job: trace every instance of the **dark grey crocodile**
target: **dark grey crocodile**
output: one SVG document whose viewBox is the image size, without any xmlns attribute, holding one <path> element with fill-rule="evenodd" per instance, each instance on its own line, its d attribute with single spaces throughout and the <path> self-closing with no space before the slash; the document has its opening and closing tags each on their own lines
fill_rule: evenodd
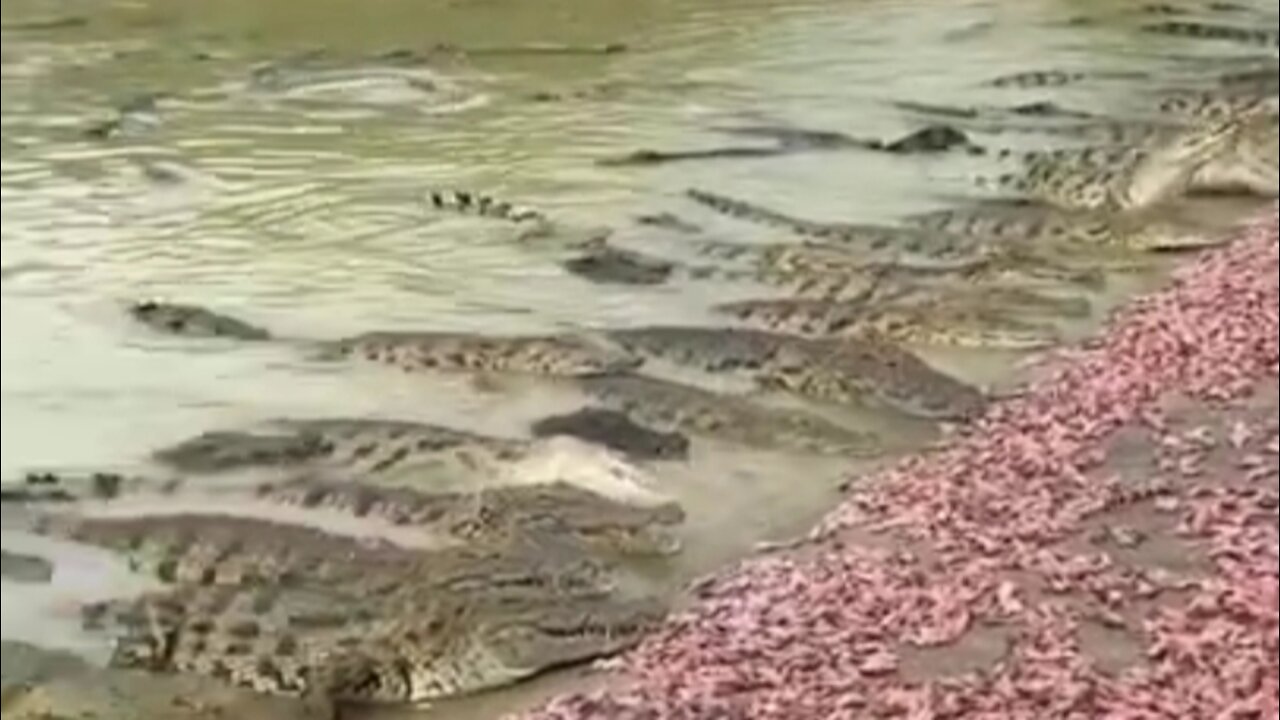
<svg viewBox="0 0 1280 720">
<path fill-rule="evenodd" d="M 26 584 L 38 584 L 50 582 L 53 575 L 53 565 L 47 559 L 37 556 L 11 552 L 3 549 L 0 553 L 0 576 L 9 581 Z"/>
<path fill-rule="evenodd" d="M 862 456 L 878 454 L 883 444 L 873 436 L 844 427 L 812 414 L 757 405 L 744 398 L 718 393 L 688 385 L 640 375 L 616 375 L 604 377 L 580 379 L 577 383 L 594 401 L 606 407 L 626 413 L 645 425 L 679 431 L 750 447 L 826 454 Z"/>
<path fill-rule="evenodd" d="M 531 433 L 536 437 L 572 436 L 620 452 L 629 457 L 638 460 L 677 460 L 688 458 L 690 442 L 686 435 L 676 432 L 662 432 L 637 424 L 626 414 L 598 408 L 585 408 L 575 412 L 547 417 L 537 421 L 531 427 Z"/>
<path fill-rule="evenodd" d="M 982 407 L 983 396 L 975 389 L 929 366 L 910 352 L 878 340 L 844 341 L 803 339 L 794 335 L 736 328 L 662 326 L 613 331 L 607 337 L 636 354 L 670 361 L 710 373 L 741 373 L 763 386 L 782 389 L 826 402 L 866 404 L 868 400 L 924 417 L 964 417 Z"/>
<path fill-rule="evenodd" d="M 675 263 L 621 248 L 601 242 L 582 249 L 578 255 L 562 262 L 562 267 L 570 273 L 596 283 L 634 285 L 655 285 L 665 283 L 677 268 Z"/>
<path fill-rule="evenodd" d="M 894 140 L 862 139 L 831 131 L 771 126 L 754 126 L 717 128 L 720 132 L 774 140 L 773 145 L 720 146 L 702 149 L 667 151 L 648 149 L 637 150 L 620 156 L 600 159 L 597 164 L 608 166 L 656 165 L 681 161 L 724 159 L 756 159 L 803 152 L 855 149 L 901 154 L 923 154 L 944 152 L 955 149 L 978 151 L 965 134 L 951 126 L 934 124 L 912 132 Z"/>
<path fill-rule="evenodd" d="M 165 334 L 193 337 L 216 338 L 228 338 L 247 341 L 269 340 L 271 336 L 269 332 L 235 318 L 194 305 L 149 300 L 135 303 L 130 306 L 128 312 L 135 320 Z"/>
</svg>

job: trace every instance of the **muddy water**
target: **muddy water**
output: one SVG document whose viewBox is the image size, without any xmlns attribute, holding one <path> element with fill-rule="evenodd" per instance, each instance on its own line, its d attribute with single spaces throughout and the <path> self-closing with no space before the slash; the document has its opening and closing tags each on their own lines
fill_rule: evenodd
<svg viewBox="0 0 1280 720">
<path fill-rule="evenodd" d="M 983 86 L 991 76 L 1031 69 L 1176 72 L 1196 52 L 1240 52 L 1158 40 L 1138 33 L 1116 3 L 672 0 L 638 3 L 592 0 L 361 3 L 354 0 L 79 1 L 12 0 L 3 6 L 2 319 L 3 479 L 34 468 L 126 467 L 151 449 L 206 429 L 283 416 L 374 415 L 420 419 L 503 433 L 519 433 L 532 418 L 583 402 L 571 393 L 535 382 L 480 389 L 464 380 L 412 378 L 374 369 L 316 367 L 288 344 L 250 348 L 156 338 L 122 320 L 121 303 L 145 295 L 202 303 L 297 337 L 328 337 L 377 329 L 464 329 L 494 332 L 707 321 L 710 303 L 748 297 L 753 289 L 709 282 L 641 289 L 595 286 L 558 269 L 567 244 L 610 226 L 619 244 L 677 258 L 690 256 L 685 236 L 635 224 L 641 214 L 674 211 L 717 239 L 768 239 L 766 231 L 708 215 L 682 198 L 685 187 L 706 187 L 812 218 L 877 222 L 943 206 L 974 191 L 969 176 L 983 167 L 973 158 L 904 158 L 849 151 L 625 169 L 595 163 L 640 148 L 683 149 L 743 143 L 716 127 L 767 123 L 837 130 L 861 137 L 891 137 L 918 128 L 922 121 L 893 106 L 894 99 L 967 106 L 1053 99 L 1082 108 L 1135 102 L 1132 82 L 1101 82 L 1059 91 L 1010 91 Z M 689 506 L 689 549 L 668 581 L 675 583 L 741 555 L 758 541 L 791 537 L 829 507 L 849 464 L 700 445 L 691 464 L 657 468 L 661 483 Z M 315 51 L 348 68 L 386 51 L 429 48 L 440 43 L 481 50 L 553 42 L 587 49 L 622 43 L 626 51 L 594 54 L 510 53 L 439 54 L 416 83 L 372 78 L 298 88 L 254 85 L 252 68 Z M 508 223 L 430 213 L 421 199 L 432 187 L 476 189 L 536 207 L 556 217 L 560 232 L 522 241 Z M 1011 356 L 967 353 L 931 357 L 940 365 L 982 383 L 1010 378 Z M 4 636 L 32 632 L 35 614 L 5 585 Z M 154 93 L 155 107 L 130 114 L 118 138 L 89 138 L 84 131 Z M 929 440 L 931 429 L 863 416 L 906 449 Z M 537 686 L 486 699 L 471 714 L 489 718 Z M 1103 305 L 1159 280 L 1157 273 L 1114 284 Z M 91 572 L 55 575 L 73 594 Z M 1111 17 L 1088 27 L 1070 19 L 1100 12 Z M 441 716 L 465 717 L 466 707 L 450 706 Z"/>
</svg>

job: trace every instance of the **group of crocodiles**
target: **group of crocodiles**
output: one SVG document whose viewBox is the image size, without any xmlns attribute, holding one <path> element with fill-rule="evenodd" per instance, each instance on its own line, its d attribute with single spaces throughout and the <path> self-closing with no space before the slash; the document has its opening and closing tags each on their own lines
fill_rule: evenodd
<svg viewBox="0 0 1280 720">
<path fill-rule="evenodd" d="M 777 232 L 769 242 L 729 242 L 670 212 L 642 217 L 641 227 L 681 238 L 701 261 L 670 259 L 615 245 L 603 236 L 573 246 L 565 270 L 598 282 L 651 285 L 675 281 L 740 280 L 772 288 L 781 295 L 719 304 L 722 326 L 663 325 L 531 335 L 385 331 L 334 339 L 281 338 L 261 326 L 196 305 L 157 301 L 135 302 L 127 313 L 146 328 L 183 338 L 293 344 L 316 362 L 368 362 L 412 373 L 531 376 L 572 389 L 587 399 L 584 409 L 531 422 L 524 437 L 505 437 L 405 420 L 358 418 L 284 419 L 251 427 L 216 429 L 153 452 L 154 475 L 32 473 L 0 498 L 18 509 L 22 529 L 115 550 L 160 584 L 153 592 L 84 607 L 85 624 L 114 638 L 113 666 L 211 678 L 271 695 L 300 695 L 326 709 L 349 702 L 418 703 L 482 690 L 625 649 L 664 616 L 666 604 L 628 569 L 628 560 L 678 553 L 684 510 L 650 482 L 646 463 L 683 461 L 702 439 L 793 453 L 874 457 L 885 439 L 822 414 L 665 378 L 651 368 L 663 364 L 741 380 L 761 393 L 786 393 L 827 406 L 855 405 L 936 421 L 964 420 L 982 411 L 987 395 L 921 359 L 916 348 L 939 345 L 1028 349 L 1058 342 L 1057 319 L 1091 314 L 1085 292 L 1105 284 L 1107 271 L 1141 266 L 1150 254 L 1191 251 L 1217 243 L 1216 236 L 1157 219 L 1160 207 L 1191 192 L 1229 192 L 1274 197 L 1277 191 L 1276 65 L 1269 67 L 1218 73 L 1208 84 L 1164 92 L 1137 116 L 1105 117 L 1037 101 L 1009 108 L 913 108 L 943 120 L 891 142 L 778 126 L 729 128 L 776 144 L 693 151 L 641 151 L 608 163 L 622 165 L 840 150 L 938 154 L 956 149 L 1011 168 L 987 185 L 1017 196 L 912 216 L 895 225 L 815 221 L 725 194 L 693 188 L 683 195 L 690 205 Z M 554 236 L 558 225 L 545 213 L 477 192 L 428 191 L 426 210 L 475 214 Z M 1150 33 L 1275 46 L 1274 33 L 1178 19 L 1150 23 Z M 1050 69 L 1002 76 L 991 87 L 1021 90 L 1088 82 L 1091 75 Z M 1052 138 L 1054 149 L 1023 151 L 980 145 L 970 135 L 1033 132 Z M 47 582 L 52 571 L 37 558 L 5 552 L 4 576 L 24 582 Z"/>
</svg>

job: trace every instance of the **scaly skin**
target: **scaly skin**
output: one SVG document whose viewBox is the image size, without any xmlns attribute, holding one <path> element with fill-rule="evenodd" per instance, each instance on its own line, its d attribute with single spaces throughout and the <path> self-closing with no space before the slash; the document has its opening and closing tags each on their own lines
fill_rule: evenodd
<svg viewBox="0 0 1280 720">
<path fill-rule="evenodd" d="M 1019 243 L 1069 251 L 1074 247 L 1091 251 L 1112 250 L 1151 252 L 1197 249 L 1221 244 L 1222 239 L 1151 219 L 1123 217 L 1114 214 L 1063 210 L 1048 206 L 993 203 L 957 209 L 942 210 L 908 217 L 903 221 L 921 228 L 959 234 L 970 234 L 983 237 L 995 237 L 1011 243 Z"/>
<path fill-rule="evenodd" d="M 621 375 L 582 379 L 577 384 L 599 404 L 631 415 L 638 421 L 655 427 L 676 429 L 690 434 L 758 448 L 840 455 L 872 455 L 881 451 L 881 442 L 873 436 L 843 427 L 812 414 L 757 405 L 744 398 L 721 394 L 691 386 L 639 375 Z"/>
<path fill-rule="evenodd" d="M 535 484 L 488 487 L 466 492 L 426 492 L 411 488 L 306 477 L 262 484 L 249 489 L 234 487 L 205 491 L 175 488 L 162 495 L 144 492 L 122 495 L 106 501 L 86 501 L 69 505 L 79 510 L 77 528 L 88 520 L 222 512 L 254 505 L 267 510 L 273 504 L 300 510 L 328 511 L 353 520 L 368 519 L 411 547 L 434 547 L 444 543 L 495 544 L 531 538 L 558 537 L 570 542 L 589 544 L 608 553 L 666 555 L 679 551 L 680 544 L 672 529 L 684 520 L 680 505 L 652 493 L 640 504 L 630 498 L 616 499 L 565 482 L 551 481 Z M 58 523 L 68 511 L 53 514 L 54 524 L 42 523 L 43 532 L 65 532 Z M 53 503 L 51 507 L 64 507 L 69 503 Z M 331 516 L 317 516 L 321 523 Z"/>
<path fill-rule="evenodd" d="M 858 339 L 885 338 L 898 342 L 920 345 L 939 345 L 980 348 L 1029 349 L 1046 347 L 1059 341 L 1058 332 L 1051 326 L 1034 324 L 998 313 L 986 306 L 956 306 L 943 301 L 901 305 L 794 299 L 740 301 L 716 306 L 717 310 L 751 325 L 772 331 L 822 338 L 840 337 Z"/>
<path fill-rule="evenodd" d="M 390 540 L 356 540 L 309 527 L 226 515 L 165 514 L 100 516 L 62 512 L 44 517 L 34 529 L 41 534 L 69 539 L 123 554 L 134 568 L 170 585 L 235 586 L 245 584 L 271 585 L 298 579 L 356 587 L 372 596 L 386 595 L 407 579 L 436 591 L 516 598 L 550 592 L 591 597 L 609 593 L 613 586 L 605 565 L 577 554 L 560 550 L 555 542 L 500 541 L 426 550 L 406 547 Z"/>
<path fill-rule="evenodd" d="M 997 186 L 1068 209 L 1090 210 L 1133 211 L 1151 207 L 1185 193 L 1197 171 L 1231 144 L 1240 131 L 1239 123 L 1234 120 L 1189 130 L 1173 141 L 1161 146 L 1138 148 L 1089 148 L 1072 151 L 1057 151 L 1035 156 L 1026 161 L 1022 172 L 1003 176 L 996 181 Z"/>
<path fill-rule="evenodd" d="M 981 404 L 981 396 L 974 389 L 932 368 L 912 354 L 878 338 L 835 341 L 808 339 L 788 334 L 741 328 L 659 326 L 611 332 L 608 337 L 634 354 L 676 362 L 705 372 L 743 373 L 766 387 L 778 387 L 822 401 L 849 404 L 882 403 L 912 414 L 928 417 L 954 417 L 967 415 Z"/>
<path fill-rule="evenodd" d="M 806 238 L 823 243 L 845 246 L 863 256 L 865 262 L 888 261 L 932 267 L 945 266 L 966 266 L 989 255 L 993 249 L 972 238 L 941 236 L 936 233 L 923 233 L 910 228 L 899 228 L 861 224 L 816 222 L 798 218 L 752 203 L 697 189 L 690 189 L 685 194 L 692 200 L 722 214 L 746 221 L 784 229 Z"/>
<path fill-rule="evenodd" d="M 370 597 L 359 588 L 303 580 L 279 586 L 187 586 L 95 608 L 98 618 L 120 634 L 112 666 L 208 676 L 264 693 L 318 696 L 341 702 L 415 704 L 507 685 L 545 670 L 618 652 L 638 641 L 644 632 L 663 617 L 663 606 L 653 601 L 550 597 L 532 600 L 498 602 L 443 595 L 408 581 L 388 595 Z"/>
<path fill-rule="evenodd" d="M 425 370 L 511 373 L 567 377 L 602 374 L 627 370 L 637 366 L 637 359 L 610 351 L 575 335 L 519 336 L 485 336 L 460 333 L 434 332 L 375 332 L 321 345 L 326 356 L 361 359 L 395 366 L 411 372 Z"/>
<path fill-rule="evenodd" d="M 425 371 L 531 374 L 557 376 L 575 376 L 622 371 L 636 367 L 638 361 L 592 343 L 583 337 L 570 334 L 493 336 L 467 333 L 426 331 L 422 332 L 372 332 L 334 341 L 293 341 L 315 349 L 317 357 L 328 359 L 355 358 L 392 365 L 409 372 Z M 130 312 L 137 320 L 161 332 L 180 335 L 231 337 L 248 340 L 268 340 L 271 336 L 266 331 L 199 307 L 172 303 L 144 302 L 135 306 Z"/>
</svg>

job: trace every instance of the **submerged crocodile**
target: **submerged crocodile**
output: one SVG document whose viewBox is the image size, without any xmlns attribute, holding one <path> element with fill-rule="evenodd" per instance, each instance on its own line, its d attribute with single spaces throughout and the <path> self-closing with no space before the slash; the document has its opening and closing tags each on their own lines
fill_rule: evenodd
<svg viewBox="0 0 1280 720">
<path fill-rule="evenodd" d="M 1227 41 L 1251 45 L 1275 48 L 1280 47 L 1280 32 L 1270 29 L 1211 23 L 1175 20 L 1147 24 L 1141 29 L 1147 33 L 1201 40 L 1214 40 Z"/>
<path fill-rule="evenodd" d="M 763 387 L 783 389 L 821 401 L 850 404 L 880 403 L 909 414 L 932 418 L 968 416 L 981 407 L 984 399 L 979 391 L 933 368 L 908 351 L 874 338 L 855 341 L 821 341 L 792 335 L 739 328 L 718 328 L 683 326 L 660 326 L 611 331 L 608 337 L 634 353 L 665 360 L 706 372 L 744 374 Z M 608 376 L 598 385 L 609 388 Z"/>
<path fill-rule="evenodd" d="M 291 341 L 313 349 L 316 357 L 322 359 L 359 359 L 398 367 L 409 372 L 429 370 L 450 372 L 509 373 L 562 376 L 577 376 L 626 370 L 637 366 L 638 360 L 580 335 L 569 334 L 490 336 L 458 332 L 388 332 L 372 332 L 332 341 L 299 340 Z M 272 335 L 267 331 L 198 306 L 145 300 L 130 308 L 131 317 L 159 332 L 192 337 L 230 337 L 246 340 L 287 340 Z"/>
<path fill-rule="evenodd" d="M 619 375 L 580 379 L 577 384 L 597 404 L 632 415 L 638 422 L 658 428 L 664 428 L 750 447 L 849 456 L 875 455 L 883 449 L 882 443 L 874 436 L 839 425 L 811 413 L 763 406 L 742 397 L 719 393 L 689 385 L 641 375 Z"/>
<path fill-rule="evenodd" d="M 634 459 L 655 460 L 679 460 L 688 458 L 690 443 L 688 437 L 678 432 L 661 432 L 639 425 L 623 413 L 596 408 L 586 408 L 570 413 L 545 417 L 532 424 L 530 430 L 534 437 L 571 436 L 618 451 Z"/>
<path fill-rule="evenodd" d="M 1108 213 L 1065 210 L 1046 205 L 993 202 L 912 215 L 901 219 L 905 224 L 925 230 L 960 235 L 995 238 L 1008 242 L 1047 246 L 1068 253 L 1073 247 L 1093 252 L 1100 250 L 1122 250 L 1142 252 L 1158 252 L 1197 249 L 1221 244 L 1221 238 L 1153 218 L 1124 216 Z"/>
<path fill-rule="evenodd" d="M 776 126 L 751 126 L 716 128 L 722 133 L 773 140 L 773 145 L 741 145 L 721 146 L 703 149 L 667 151 L 647 149 L 638 150 L 624 155 L 597 160 L 597 165 L 612 166 L 652 165 L 694 160 L 754 159 L 804 152 L 857 149 L 895 154 L 924 154 L 944 152 L 955 149 L 980 151 L 964 133 L 948 125 L 932 124 L 893 140 L 856 138 L 840 132 Z"/>
<path fill-rule="evenodd" d="M 1110 147 L 1057 151 L 1027 158 L 1021 171 L 1000 176 L 995 182 L 996 188 L 1011 191 L 1069 209 L 1131 211 L 1148 208 L 1185 193 L 1190 188 L 1193 178 L 1208 162 L 1225 151 L 1240 133 L 1239 122 L 1230 121 L 1189 129 L 1167 144 L 1145 147 Z"/>
<path fill-rule="evenodd" d="M 839 337 L 859 339 L 881 338 L 912 345 L 940 345 L 982 348 L 1029 349 L 1048 347 L 1060 341 L 1060 334 L 1053 325 L 1028 321 L 1002 309 L 997 302 L 948 302 L 945 298 L 927 299 L 917 303 L 878 304 L 861 301 L 836 301 L 798 298 L 738 301 L 717 306 L 716 310 L 753 326 L 772 331 L 824 338 Z"/>
</svg>

